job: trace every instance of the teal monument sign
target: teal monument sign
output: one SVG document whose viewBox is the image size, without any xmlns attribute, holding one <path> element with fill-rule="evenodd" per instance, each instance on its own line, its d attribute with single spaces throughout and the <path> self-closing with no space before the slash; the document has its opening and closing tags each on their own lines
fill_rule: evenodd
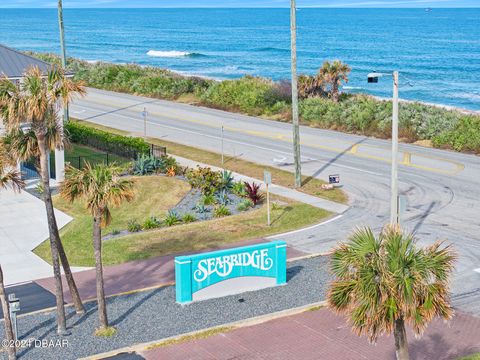
<svg viewBox="0 0 480 360">
<path fill-rule="evenodd" d="M 282 241 L 274 241 L 255 245 L 187 256 L 180 256 L 175 258 L 176 296 L 176 302 L 183 304 L 193 301 L 228 295 L 273 286 L 286 284 L 286 243 Z"/>
</svg>

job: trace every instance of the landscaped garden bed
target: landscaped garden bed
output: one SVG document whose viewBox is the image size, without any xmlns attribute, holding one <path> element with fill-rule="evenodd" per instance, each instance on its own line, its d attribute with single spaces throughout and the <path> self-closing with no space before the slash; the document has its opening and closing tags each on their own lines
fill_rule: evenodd
<svg viewBox="0 0 480 360">
<path fill-rule="evenodd" d="M 192 187 L 174 207 L 169 208 L 165 216 L 158 214 L 152 214 L 143 219 L 135 218 L 130 219 L 124 229 L 113 229 L 102 238 L 108 240 L 134 233 L 200 221 L 204 221 L 234 215 L 257 208 L 261 205 L 264 196 L 259 192 L 259 184 L 235 182 L 230 171 L 214 171 L 208 167 L 204 168 L 189 169 L 179 166 L 173 158 L 169 157 L 158 158 L 147 155 L 141 155 L 133 164 L 130 170 L 130 175 L 141 176 L 151 175 L 175 178 L 188 183 Z"/>
<path fill-rule="evenodd" d="M 297 202 L 272 196 L 271 226 L 267 226 L 267 210 L 260 193 L 240 183 L 231 182 L 226 192 L 221 192 L 229 173 L 215 172 L 207 168 L 185 169 L 175 164 L 173 159 L 164 158 L 158 170 L 142 171 L 150 166 L 145 158 L 131 167 L 129 176 L 135 180 L 135 196 L 133 201 L 112 209 L 112 223 L 102 231 L 110 238 L 104 238 L 103 251 L 104 265 L 113 264 L 159 256 L 219 248 L 229 243 L 263 237 L 304 227 L 317 223 L 331 215 L 328 211 Z M 91 237 L 92 229 L 92 218 L 82 201 L 70 203 L 58 196 L 54 196 L 54 206 L 72 216 L 75 219 L 61 230 L 61 238 L 72 266 L 92 266 L 94 261 Z M 47 240 L 33 251 L 49 262 L 50 250 Z M 257 203 L 252 206 L 249 199 L 248 191 Z M 224 194 L 229 198 L 228 204 L 222 205 Z M 211 210 L 204 213 L 197 210 L 202 206 Z M 206 205 L 212 197 L 212 193 L 215 202 Z"/>
</svg>

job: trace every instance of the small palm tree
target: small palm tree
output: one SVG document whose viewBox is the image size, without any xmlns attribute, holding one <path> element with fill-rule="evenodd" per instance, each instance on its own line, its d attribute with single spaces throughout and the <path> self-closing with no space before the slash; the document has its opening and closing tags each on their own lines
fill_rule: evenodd
<svg viewBox="0 0 480 360">
<path fill-rule="evenodd" d="M 104 291 L 103 270 L 101 250 L 102 243 L 101 236 L 101 229 L 109 224 L 111 220 L 110 206 L 118 206 L 124 201 L 131 201 L 133 198 L 133 181 L 120 177 L 119 174 L 120 170 L 114 166 L 108 166 L 101 164 L 93 166 L 87 162 L 85 168 L 81 170 L 75 168 L 71 166 L 67 166 L 66 171 L 66 179 L 62 184 L 60 190 L 62 197 L 71 202 L 77 199 L 82 199 L 86 201 L 86 205 L 93 217 L 93 240 L 96 274 L 97 299 L 100 325 L 100 329 L 104 329 L 108 328 L 108 323 Z"/>
<path fill-rule="evenodd" d="M 2 145 L 0 145 L 0 190 L 9 187 L 13 188 L 14 191 L 19 191 L 26 185 L 21 178 L 21 174 L 16 170 L 14 168 L 14 162 L 7 153 Z M 10 360 L 16 360 L 16 355 L 15 340 L 10 316 L 9 309 L 9 303 L 6 298 L 2 267 L 0 263 L 0 299 L 4 316 L 4 322 L 6 338 L 9 344 L 13 344 L 13 346 L 7 346 L 8 358 Z"/>
<path fill-rule="evenodd" d="M 406 235 L 396 226 L 388 226 L 377 238 L 369 228 L 355 230 L 348 243 L 341 244 L 334 250 L 331 261 L 331 267 L 336 279 L 330 286 L 327 298 L 330 307 L 339 313 L 347 315 L 354 331 L 359 335 L 366 335 L 372 343 L 383 333 L 394 333 L 397 360 L 409 359 L 405 323 L 410 324 L 416 334 L 421 335 L 431 320 L 437 316 L 446 320 L 451 319 L 453 312 L 450 304 L 449 291 L 449 282 L 454 266 L 456 255 L 449 245 L 444 247 L 439 242 L 424 248 L 416 248 L 413 235 Z"/>
<path fill-rule="evenodd" d="M 43 196 L 47 214 L 52 262 L 55 280 L 57 311 L 57 332 L 63 335 L 66 331 L 66 321 L 59 258 L 61 254 L 64 268 L 76 307 L 78 312 L 84 311 L 77 291 L 73 291 L 71 284 L 73 277 L 63 252 L 53 206 L 50 185 L 50 178 L 48 170 L 48 159 L 51 147 L 48 141 L 49 130 L 52 124 L 58 123 L 58 112 L 60 104 L 66 106 L 75 94 L 85 94 L 84 86 L 66 77 L 62 70 L 54 68 L 45 75 L 37 68 L 33 67 L 27 71 L 18 85 L 14 84 L 6 78 L 0 79 L 0 117 L 9 133 L 20 133 L 20 127 L 31 134 L 35 141 L 30 143 L 30 149 L 24 153 L 25 157 L 33 152 L 38 155 L 39 172 L 44 191 Z M 58 146 L 63 146 L 63 134 L 61 134 Z M 13 144 L 12 149 L 16 149 Z"/>
<path fill-rule="evenodd" d="M 339 89 L 342 83 L 348 83 L 348 76 L 351 70 L 351 68 L 346 64 L 338 60 L 334 60 L 332 63 L 325 61 L 323 65 L 319 70 L 317 77 L 317 82 L 321 84 L 321 83 L 325 83 L 329 85 L 330 89 L 330 96 L 334 102 L 339 102 Z"/>
</svg>

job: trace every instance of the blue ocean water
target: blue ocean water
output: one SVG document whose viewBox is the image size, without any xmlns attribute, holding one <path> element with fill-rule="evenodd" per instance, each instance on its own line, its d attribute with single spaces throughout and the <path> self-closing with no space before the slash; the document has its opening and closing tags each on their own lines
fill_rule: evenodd
<svg viewBox="0 0 480 360">
<path fill-rule="evenodd" d="M 352 66 L 347 92 L 365 92 L 384 97 L 391 96 L 391 81 L 383 79 L 377 84 L 367 84 L 366 77 L 371 70 L 383 71 L 399 70 L 401 74 L 401 98 L 450 105 L 473 110 L 480 110 L 480 9 L 435 9 L 429 13 L 422 9 L 313 9 L 301 8 L 298 12 L 298 65 L 300 73 L 314 73 L 325 59 L 341 59 Z M 185 73 L 224 79 L 250 74 L 282 79 L 289 78 L 290 66 L 289 9 L 66 9 L 64 12 L 68 55 L 92 61 L 100 60 L 124 63 L 132 62 L 163 67 Z M 0 9 L 0 43 L 24 50 L 59 52 L 56 9 Z"/>
</svg>

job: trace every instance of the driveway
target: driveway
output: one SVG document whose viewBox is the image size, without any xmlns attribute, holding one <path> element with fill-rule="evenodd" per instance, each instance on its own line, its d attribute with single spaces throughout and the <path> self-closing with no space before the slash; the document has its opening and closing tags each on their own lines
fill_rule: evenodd
<svg viewBox="0 0 480 360">
<path fill-rule="evenodd" d="M 6 285 L 21 283 L 51 276 L 52 272 L 51 266 L 46 262 L 34 254 L 32 250 L 49 237 L 48 228 L 44 203 L 40 200 L 32 195 L 24 191 L 19 194 L 15 193 L 11 190 L 0 190 L 0 248 L 2 249 L 0 253 L 0 262 L 2 266 Z M 61 228 L 71 221 L 71 217 L 60 211 L 56 210 L 56 215 L 58 227 Z"/>
</svg>

